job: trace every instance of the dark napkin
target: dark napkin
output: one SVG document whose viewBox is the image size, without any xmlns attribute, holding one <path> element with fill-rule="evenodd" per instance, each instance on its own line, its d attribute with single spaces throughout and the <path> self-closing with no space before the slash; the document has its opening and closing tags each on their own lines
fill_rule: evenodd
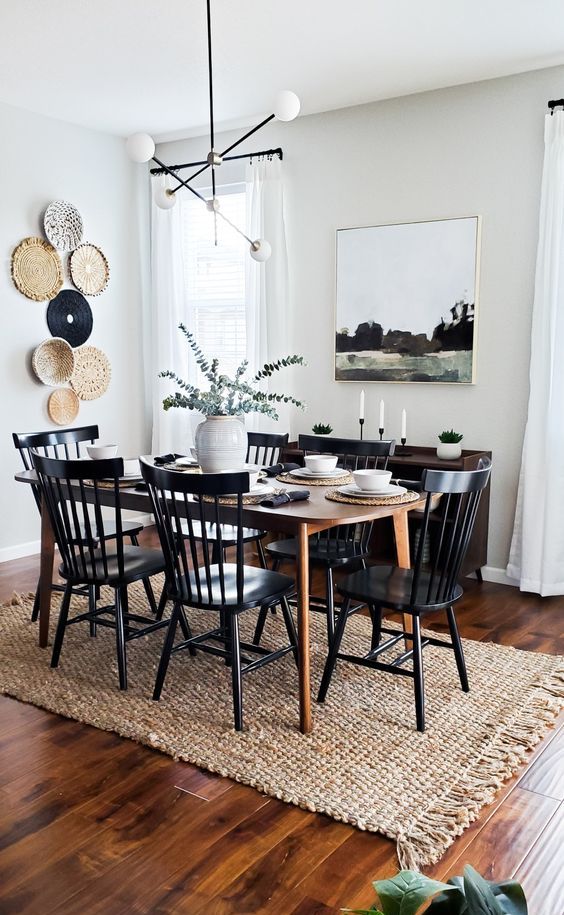
<svg viewBox="0 0 564 915">
<path fill-rule="evenodd" d="M 261 506 L 271 508 L 275 508 L 293 501 L 303 501 L 309 499 L 310 494 L 310 490 L 294 490 L 292 491 L 286 491 L 281 493 L 277 493 L 270 497 L 265 499 L 260 502 Z"/>
<path fill-rule="evenodd" d="M 153 459 L 154 465 L 158 467 L 167 464 L 175 462 L 179 458 L 187 457 L 185 455 L 173 453 L 170 453 L 159 456 L 155 456 Z"/>
<path fill-rule="evenodd" d="M 294 469 L 298 469 L 300 465 L 296 463 L 278 463 L 276 464 L 264 469 L 265 472 L 268 477 L 275 477 L 283 473 L 286 473 Z"/>
</svg>

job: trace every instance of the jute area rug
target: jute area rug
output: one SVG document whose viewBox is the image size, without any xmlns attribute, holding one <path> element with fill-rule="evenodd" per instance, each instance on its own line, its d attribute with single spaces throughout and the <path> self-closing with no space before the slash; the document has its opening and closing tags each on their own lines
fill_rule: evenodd
<svg viewBox="0 0 564 915">
<path fill-rule="evenodd" d="M 90 639 L 86 623 L 68 628 L 58 670 L 49 669 L 50 652 L 37 648 L 37 626 L 30 622 L 32 598 L 17 597 L 0 608 L 0 689 L 7 694 L 65 716 L 116 733 L 216 773 L 250 785 L 270 796 L 395 839 L 401 866 L 425 868 L 438 860 L 453 841 L 477 817 L 482 806 L 492 801 L 498 787 L 524 764 L 526 752 L 540 740 L 564 703 L 564 659 L 480 642 L 464 641 L 472 692 L 464 695 L 459 687 L 453 653 L 429 646 L 424 653 L 427 694 L 427 733 L 415 731 L 412 680 L 339 662 L 325 705 L 314 704 L 314 732 L 306 737 L 298 732 L 297 671 L 291 655 L 244 678 L 245 732 L 233 731 L 230 673 L 220 658 L 200 653 L 193 659 L 185 651 L 173 656 L 160 703 L 150 700 L 164 632 L 128 643 L 129 690 L 122 694 L 117 687 L 114 632 L 100 627 L 98 637 Z M 311 613 L 313 694 L 319 684 L 326 649 L 324 616 Z M 368 620 L 358 615 L 348 623 L 348 649 L 367 651 L 370 643 Z M 284 639 L 280 616 L 268 616 L 264 644 L 281 645 Z M 217 625 L 208 614 L 193 610 L 190 615 L 195 633 Z M 130 588 L 130 608 L 145 612 L 145 597 L 141 586 Z M 244 637 L 250 638 L 256 619 L 255 611 L 243 614 Z M 82 599 L 75 598 L 75 607 L 82 610 Z"/>
</svg>

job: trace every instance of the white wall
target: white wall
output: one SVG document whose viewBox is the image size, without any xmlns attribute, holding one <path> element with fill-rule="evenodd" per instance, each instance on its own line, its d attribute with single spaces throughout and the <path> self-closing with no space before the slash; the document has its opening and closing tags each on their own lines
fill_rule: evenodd
<svg viewBox="0 0 564 915">
<path fill-rule="evenodd" d="M 77 206 L 84 219 L 84 240 L 100 245 L 110 262 L 110 283 L 104 294 L 89 299 L 94 319 L 93 332 L 88 342 L 105 350 L 112 364 L 112 380 L 107 393 L 98 400 L 82 403 L 76 424 L 98 423 L 103 440 L 118 442 L 124 456 L 136 455 L 149 447 L 145 421 L 141 321 L 142 304 L 140 263 L 146 263 L 147 236 L 139 240 L 139 228 L 147 225 L 139 211 L 137 185 L 142 174 L 128 161 L 122 140 L 0 104 L 0 134 L 2 147 L 0 241 L 2 268 L 0 279 L 0 429 L 0 561 L 25 551 L 25 545 L 39 538 L 39 518 L 30 492 L 12 479 L 20 464 L 11 440 L 11 431 L 26 432 L 54 428 L 45 411 L 49 389 L 36 381 L 29 366 L 32 349 L 50 335 L 46 321 L 46 304 L 27 299 L 16 290 L 10 276 L 11 253 L 20 240 L 29 235 L 42 235 L 42 215 L 48 203 L 54 199 L 65 199 Z M 64 254 L 65 288 L 69 288 L 67 258 Z"/>
<path fill-rule="evenodd" d="M 360 384 L 337 383 L 333 379 L 335 257 L 335 228 L 482 214 L 482 242 L 477 384 L 465 387 L 367 383 L 367 437 L 377 435 L 377 405 L 383 396 L 387 410 L 387 434 L 399 438 L 401 408 L 408 410 L 408 437 L 413 444 L 433 445 L 440 430 L 453 426 L 463 432 L 465 448 L 492 449 L 494 458 L 489 549 L 489 565 L 504 569 L 508 555 L 528 394 L 529 341 L 543 148 L 543 122 L 547 100 L 562 95 L 564 68 L 560 67 L 298 119 L 290 124 L 273 123 L 246 142 L 241 151 L 283 145 L 284 152 L 291 293 L 291 347 L 307 357 L 308 368 L 295 371 L 296 390 L 309 401 L 306 415 L 296 415 L 293 432 L 308 431 L 314 421 L 330 421 L 339 435 L 355 435 Z M 157 156 L 168 163 L 203 158 L 208 147 L 202 139 L 160 144 Z M 216 148 L 224 148 L 236 134 L 221 136 Z"/>
</svg>

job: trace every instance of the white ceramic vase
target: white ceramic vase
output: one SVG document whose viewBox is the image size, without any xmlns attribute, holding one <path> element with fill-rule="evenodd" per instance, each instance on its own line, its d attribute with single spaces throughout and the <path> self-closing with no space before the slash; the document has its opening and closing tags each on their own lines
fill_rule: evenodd
<svg viewBox="0 0 564 915">
<path fill-rule="evenodd" d="M 437 448 L 437 458 L 444 460 L 455 460 L 461 457 L 461 447 L 460 443 L 454 443 L 440 442 Z"/>
<path fill-rule="evenodd" d="M 195 447 L 197 459 L 203 472 L 209 473 L 240 469 L 245 462 L 247 450 L 247 432 L 242 422 L 236 416 L 222 415 L 207 416 L 204 421 L 197 426 L 195 434 Z"/>
</svg>

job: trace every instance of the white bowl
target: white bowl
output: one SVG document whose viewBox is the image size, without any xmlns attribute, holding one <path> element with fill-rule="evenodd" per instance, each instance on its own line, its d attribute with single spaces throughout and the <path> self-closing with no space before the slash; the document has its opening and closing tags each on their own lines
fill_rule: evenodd
<svg viewBox="0 0 564 915">
<path fill-rule="evenodd" d="M 353 472 L 353 477 L 356 485 L 361 489 L 377 492 L 385 489 L 389 485 L 392 475 L 391 471 L 380 469 L 362 469 Z"/>
<path fill-rule="evenodd" d="M 241 469 L 241 470 L 249 473 L 250 483 L 250 490 L 254 489 L 258 483 L 259 475 L 261 469 L 259 465 L 251 464 L 244 464 Z"/>
<path fill-rule="evenodd" d="M 86 449 L 88 454 L 91 459 L 106 459 L 116 457 L 119 446 L 111 444 L 112 445 L 88 445 Z"/>
<path fill-rule="evenodd" d="M 336 468 L 338 460 L 337 455 L 323 454 L 318 455 L 308 455 L 304 457 L 304 462 L 307 469 L 312 472 L 326 473 L 330 472 Z"/>
<path fill-rule="evenodd" d="M 123 461 L 124 467 L 124 475 L 126 476 L 141 475 L 140 470 L 140 464 L 138 458 L 125 459 L 124 457 Z"/>
</svg>

